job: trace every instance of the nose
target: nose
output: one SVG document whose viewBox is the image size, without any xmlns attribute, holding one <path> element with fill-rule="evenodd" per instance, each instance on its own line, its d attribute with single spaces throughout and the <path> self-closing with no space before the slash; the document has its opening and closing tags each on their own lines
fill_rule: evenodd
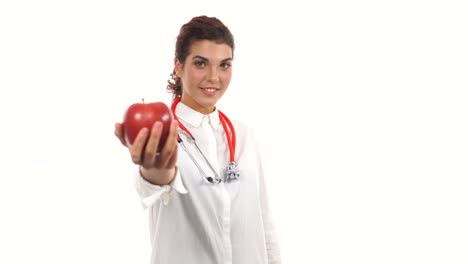
<svg viewBox="0 0 468 264">
<path fill-rule="evenodd" d="M 215 82 L 219 80 L 219 75 L 217 67 L 210 67 L 208 71 L 208 76 L 207 76 L 209 81 Z"/>
</svg>

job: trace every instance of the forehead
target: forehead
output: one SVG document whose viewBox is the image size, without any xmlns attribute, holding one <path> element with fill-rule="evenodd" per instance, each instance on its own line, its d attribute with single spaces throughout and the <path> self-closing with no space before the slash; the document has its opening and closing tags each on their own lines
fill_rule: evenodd
<svg viewBox="0 0 468 264">
<path fill-rule="evenodd" d="M 200 56 L 207 58 L 210 60 L 224 60 L 232 57 L 232 48 L 228 45 L 224 43 L 217 43 L 213 41 L 207 40 L 199 40 L 201 41 L 196 41 L 191 44 L 190 50 L 189 57 Z"/>
</svg>

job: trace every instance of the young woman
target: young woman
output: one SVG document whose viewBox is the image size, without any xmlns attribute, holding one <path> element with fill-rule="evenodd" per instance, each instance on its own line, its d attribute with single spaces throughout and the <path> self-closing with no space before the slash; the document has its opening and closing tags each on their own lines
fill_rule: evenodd
<svg viewBox="0 0 468 264">
<path fill-rule="evenodd" d="M 175 95 L 172 105 L 176 121 L 172 123 L 166 143 L 160 152 L 157 152 L 162 126 L 161 122 L 156 122 L 150 131 L 146 129 L 141 130 L 133 145 L 127 146 L 133 162 L 139 166 L 140 170 L 136 178 L 136 186 L 144 207 L 149 209 L 152 254 L 151 263 L 210 264 L 230 263 L 237 264 L 281 263 L 279 249 L 270 212 L 262 168 L 256 143 L 251 131 L 244 125 L 238 122 L 231 122 L 227 116 L 217 109 L 216 104 L 226 91 L 231 81 L 234 46 L 233 36 L 227 27 L 217 18 L 202 16 L 192 19 L 181 27 L 176 44 L 174 67 L 167 89 Z M 116 124 L 115 134 L 125 146 L 121 124 Z"/>
</svg>

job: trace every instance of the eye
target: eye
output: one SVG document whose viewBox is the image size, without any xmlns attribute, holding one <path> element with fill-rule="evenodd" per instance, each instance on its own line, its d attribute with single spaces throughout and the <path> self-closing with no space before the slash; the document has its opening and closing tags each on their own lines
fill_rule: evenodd
<svg viewBox="0 0 468 264">
<path fill-rule="evenodd" d="M 201 61 L 196 61 L 195 60 L 194 65 L 201 68 L 206 66 L 206 62 L 199 60 Z"/>
<path fill-rule="evenodd" d="M 223 63 L 220 65 L 223 70 L 225 70 L 231 67 L 231 64 L 226 62 L 227 63 Z"/>
</svg>

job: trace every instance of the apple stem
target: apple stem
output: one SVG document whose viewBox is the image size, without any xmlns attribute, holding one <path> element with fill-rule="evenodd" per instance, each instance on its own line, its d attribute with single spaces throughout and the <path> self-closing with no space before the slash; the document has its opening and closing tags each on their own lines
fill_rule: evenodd
<svg viewBox="0 0 468 264">
<path fill-rule="evenodd" d="M 142 98 L 142 102 L 144 103 L 144 98 Z"/>
</svg>

